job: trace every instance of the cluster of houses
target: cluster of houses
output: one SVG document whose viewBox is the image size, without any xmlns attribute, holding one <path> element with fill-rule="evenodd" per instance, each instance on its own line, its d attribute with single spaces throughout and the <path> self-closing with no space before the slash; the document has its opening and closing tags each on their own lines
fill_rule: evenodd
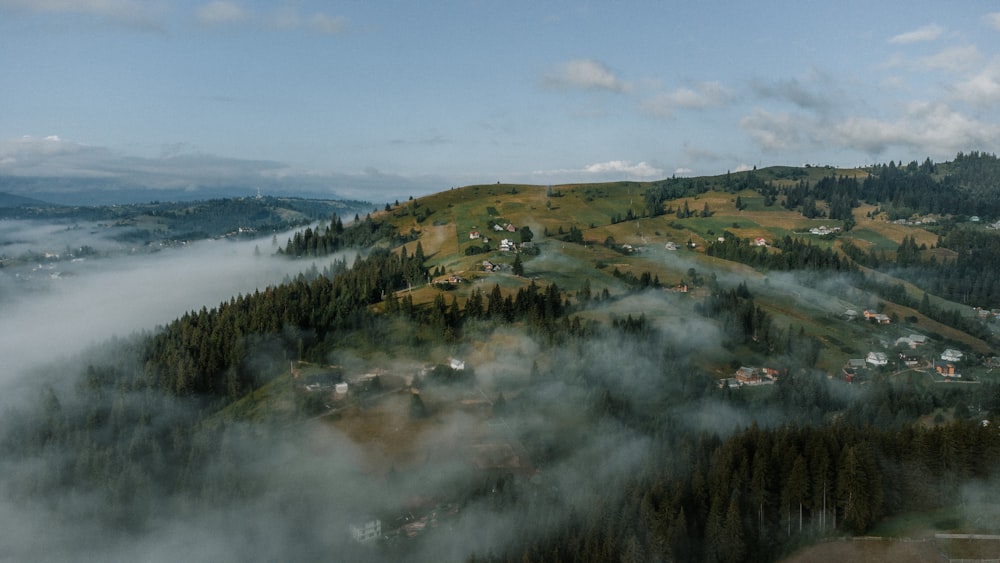
<svg viewBox="0 0 1000 563">
<path fill-rule="evenodd" d="M 813 235 L 820 235 L 818 236 L 828 235 L 840 232 L 841 228 L 836 226 L 834 227 L 829 227 L 823 224 L 822 226 L 811 228 L 808 232 Z"/>
<path fill-rule="evenodd" d="M 947 378 L 961 378 L 962 376 L 959 364 L 964 358 L 964 353 L 956 349 L 948 348 L 943 351 L 938 358 L 931 361 L 923 360 L 919 356 L 903 351 L 898 354 L 900 362 L 907 367 L 912 368 L 920 366 L 922 362 L 928 362 L 924 365 L 931 367 L 939 374 Z M 851 382 L 858 376 L 860 371 L 868 367 L 877 368 L 889 365 L 889 356 L 884 352 L 872 351 L 864 358 L 849 359 L 842 369 L 843 376 L 847 382 Z M 926 343 L 926 336 L 913 334 L 897 339 L 896 344 L 913 349 Z"/>
</svg>

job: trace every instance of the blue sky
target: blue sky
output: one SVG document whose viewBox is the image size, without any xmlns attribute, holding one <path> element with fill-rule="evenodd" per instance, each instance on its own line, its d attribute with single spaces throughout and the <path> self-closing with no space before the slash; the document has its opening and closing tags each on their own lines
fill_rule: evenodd
<svg viewBox="0 0 1000 563">
<path fill-rule="evenodd" d="M 292 185 L 376 201 L 482 182 L 552 183 L 714 174 L 756 166 L 811 163 L 849 166 L 893 160 L 951 159 L 959 150 L 997 152 L 1000 141 L 1000 6 L 992 2 L 725 2 L 689 0 L 685 2 L 393 2 L 90 0 L 0 0 L 0 176 L 81 176 L 123 179 L 137 184 L 195 188 L 206 183 Z"/>
</svg>

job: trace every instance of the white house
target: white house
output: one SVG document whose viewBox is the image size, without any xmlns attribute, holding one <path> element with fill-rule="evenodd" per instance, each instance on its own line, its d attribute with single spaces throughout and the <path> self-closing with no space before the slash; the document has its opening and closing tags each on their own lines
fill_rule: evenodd
<svg viewBox="0 0 1000 563">
<path fill-rule="evenodd" d="M 866 358 L 866 362 L 875 366 L 884 366 L 888 364 L 888 360 L 886 354 L 882 352 L 870 352 Z"/>
<path fill-rule="evenodd" d="M 450 365 L 451 369 L 458 371 L 461 371 L 465 369 L 465 362 L 451 357 L 449 366 Z"/>
<path fill-rule="evenodd" d="M 360 542 L 367 542 L 378 538 L 381 534 L 381 522 L 379 519 L 375 519 L 360 525 L 349 525 L 350 532 L 354 540 Z"/>
<path fill-rule="evenodd" d="M 963 352 L 953 349 L 946 349 L 940 356 L 941 360 L 948 362 L 956 362 L 961 361 L 964 356 Z"/>
</svg>

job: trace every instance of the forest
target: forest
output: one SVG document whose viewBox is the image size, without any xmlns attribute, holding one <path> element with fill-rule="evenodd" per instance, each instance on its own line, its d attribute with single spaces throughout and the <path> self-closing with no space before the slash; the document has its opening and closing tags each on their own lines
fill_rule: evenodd
<svg viewBox="0 0 1000 563">
<path fill-rule="evenodd" d="M 165 325 L 97 345 L 79 356 L 38 370 L 2 411 L 0 516 L 52 521 L 48 544 L 17 540 L 4 548 L 3 557 L 121 561 L 152 546 L 160 557 L 181 542 L 188 557 L 226 561 L 341 558 L 360 561 L 772 561 L 826 538 L 863 535 L 899 515 L 947 510 L 956 527 L 991 534 L 1000 514 L 997 481 L 1000 464 L 1000 382 L 936 384 L 915 373 L 879 371 L 862 386 L 834 376 L 821 366 L 831 340 L 775 306 L 764 284 L 740 279 L 717 264 L 740 264 L 754 272 L 788 272 L 803 291 L 824 276 L 835 276 L 843 297 L 862 291 L 954 325 L 995 346 L 989 325 L 956 312 L 942 300 L 997 306 L 992 280 L 998 234 L 943 220 L 935 255 L 908 236 L 891 252 L 817 242 L 789 234 L 762 248 L 728 230 L 704 248 L 705 261 L 680 272 L 684 292 L 668 291 L 676 274 L 644 261 L 642 271 L 610 245 L 591 245 L 586 224 L 540 240 L 516 272 L 436 286 L 426 281 L 445 272 L 446 256 L 426 252 L 421 228 L 401 229 L 390 217 L 406 218 L 400 206 L 345 223 L 335 213 L 293 234 L 275 253 L 282 259 L 323 263 L 279 284 L 184 313 Z M 1000 215 L 995 193 L 975 187 L 995 177 L 996 157 L 972 153 L 950 163 L 877 166 L 865 180 L 790 178 L 779 187 L 765 170 L 704 180 L 670 180 L 648 185 L 639 209 L 601 209 L 604 217 L 696 221 L 711 217 L 662 217 L 682 199 L 719 189 L 767 208 L 826 214 L 849 230 L 856 210 L 864 201 L 895 213 Z M 393 398 L 405 397 L 393 425 L 422 429 L 409 458 L 383 452 L 378 470 L 342 429 Z M 529 276 L 566 244 L 572 252 L 606 252 L 615 269 L 605 278 Z M 315 381 L 359 386 L 350 399 L 326 399 L 295 379 L 297 370 L 333 363 L 339 366 Z M 517 462 L 483 464 L 484 444 L 461 445 L 480 426 L 516 453 Z M 743 389 L 725 383 L 746 360 L 777 373 L 773 384 Z M 346 530 L 371 517 L 381 522 L 382 535 L 373 543 L 356 542 Z M 925 289 L 923 300 L 877 274 L 895 276 Z M 467 369 L 447 360 L 475 354 L 481 364 Z M 346 374 L 368 370 L 380 366 L 363 386 Z M 455 450 L 478 452 L 471 463 Z M 211 539 L 197 528 L 219 530 Z"/>
</svg>

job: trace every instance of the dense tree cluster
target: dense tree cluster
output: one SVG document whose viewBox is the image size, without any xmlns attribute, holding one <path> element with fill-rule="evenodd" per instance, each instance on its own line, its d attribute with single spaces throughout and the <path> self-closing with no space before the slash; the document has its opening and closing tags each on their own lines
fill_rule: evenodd
<svg viewBox="0 0 1000 563">
<path fill-rule="evenodd" d="M 825 248 L 811 244 L 805 240 L 787 235 L 772 245 L 781 251 L 776 252 L 765 247 L 753 246 L 748 239 L 742 239 L 727 231 L 724 235 L 723 240 L 711 242 L 706 249 L 706 255 L 739 262 L 764 270 L 788 271 L 795 270 L 828 270 L 838 272 L 855 272 L 854 266 L 829 247 Z"/>
</svg>

